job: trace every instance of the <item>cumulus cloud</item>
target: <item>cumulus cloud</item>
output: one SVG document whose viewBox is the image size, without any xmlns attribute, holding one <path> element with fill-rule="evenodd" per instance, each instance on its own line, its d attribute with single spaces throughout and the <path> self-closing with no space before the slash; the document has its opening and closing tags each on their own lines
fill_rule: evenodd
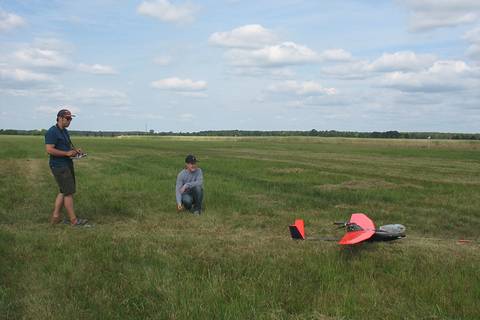
<svg viewBox="0 0 480 320">
<path fill-rule="evenodd" d="M 50 81 L 51 77 L 47 75 L 30 71 L 30 70 L 15 68 L 10 69 L 6 68 L 5 69 L 1 68 L 0 71 L 0 75 L 1 79 L 6 80 L 17 82 L 25 82 Z"/>
<path fill-rule="evenodd" d="M 227 56 L 232 65 L 239 66 L 279 67 L 310 63 L 317 61 L 318 57 L 317 53 L 305 46 L 297 44 L 293 42 L 284 42 L 277 45 L 267 46 L 260 49 L 252 50 L 246 50 L 234 49 L 227 52 Z"/>
<path fill-rule="evenodd" d="M 364 60 L 355 60 L 350 62 L 322 67 L 321 71 L 323 75 L 334 77 L 342 79 L 365 79 L 373 75 L 370 69 L 369 62 Z"/>
<path fill-rule="evenodd" d="M 61 42 L 55 39 L 36 39 L 32 45 L 19 49 L 13 53 L 13 59 L 15 63 L 28 68 L 39 68 L 46 72 L 56 72 L 71 68 L 72 64 L 67 55 L 69 49 L 67 45 L 63 46 Z"/>
<path fill-rule="evenodd" d="M 178 92 L 190 92 L 203 91 L 207 89 L 207 81 L 194 81 L 190 79 L 182 79 L 175 77 L 170 77 L 172 78 L 167 78 L 151 82 L 151 86 L 158 89 L 163 90 Z"/>
<path fill-rule="evenodd" d="M 475 43 L 480 43 L 480 26 L 466 32 L 463 38 L 470 42 Z"/>
<path fill-rule="evenodd" d="M 463 61 L 444 60 L 442 61 L 436 61 L 429 69 L 418 72 L 394 72 L 386 74 L 382 82 L 383 86 L 406 92 L 445 92 L 462 90 L 474 87 L 480 84 L 478 80 L 479 72 L 478 70 L 469 66 Z"/>
<path fill-rule="evenodd" d="M 466 54 L 471 58 L 473 59 L 480 60 L 480 43 L 475 43 L 477 44 L 472 44 L 467 50 Z"/>
<path fill-rule="evenodd" d="M 281 83 L 272 85 L 268 87 L 268 91 L 277 93 L 281 93 L 292 94 L 300 96 L 330 95 L 334 95 L 337 94 L 337 90 L 334 88 L 326 88 L 316 82 L 312 81 L 296 82 L 298 81 L 289 80 Z"/>
<path fill-rule="evenodd" d="M 330 49 L 322 52 L 320 56 L 323 60 L 332 61 L 340 61 L 338 62 L 346 61 L 350 61 L 353 59 L 351 53 L 343 49 Z"/>
<path fill-rule="evenodd" d="M 217 46 L 233 48 L 260 48 L 264 46 L 274 44 L 276 40 L 275 34 L 271 31 L 258 24 L 252 24 L 239 27 L 227 32 L 214 32 L 209 38 L 209 43 Z"/>
<path fill-rule="evenodd" d="M 426 31 L 438 28 L 447 27 L 452 27 L 468 23 L 472 23 L 480 18 L 480 2 L 476 0 L 457 0 L 453 1 L 449 0 L 404 0 L 400 1 L 411 11 L 410 22 L 410 29 L 413 31 Z"/>
<path fill-rule="evenodd" d="M 379 72 L 402 71 L 408 71 L 419 70 L 427 68 L 431 66 L 436 59 L 435 55 L 427 54 L 416 54 L 410 51 L 403 51 L 405 52 L 388 53 L 384 53 L 382 56 L 371 63 L 368 68 L 373 71 Z"/>
<path fill-rule="evenodd" d="M 468 48 L 466 52 L 467 56 L 468 56 L 473 59 L 480 60 L 480 26 L 466 32 L 466 33 L 463 38 L 469 42 L 470 42 L 470 46 Z"/>
<path fill-rule="evenodd" d="M 13 13 L 9 13 L 4 11 L 0 9 L 0 32 L 8 31 L 9 30 L 24 26 L 26 24 L 25 20 L 21 17 Z"/>
<path fill-rule="evenodd" d="M 95 64 L 91 65 L 83 64 L 79 64 L 78 69 L 83 72 L 99 75 L 110 75 L 117 74 L 116 70 L 113 67 L 106 65 Z"/>
<path fill-rule="evenodd" d="M 31 71 L 27 69 L 12 67 L 0 66 L 0 87 L 3 89 L 12 89 L 15 91 L 8 91 L 15 95 L 24 95 L 24 91 L 30 89 L 36 88 L 36 89 L 50 86 L 54 82 L 53 78 L 48 75 Z"/>
<path fill-rule="evenodd" d="M 366 60 L 358 60 L 352 59 L 343 63 L 325 66 L 321 69 L 324 75 L 330 76 L 342 79 L 366 79 L 376 76 L 380 73 L 405 72 L 411 72 L 425 70 L 432 67 L 432 66 L 438 58 L 434 55 L 430 54 L 420 54 L 410 51 L 400 51 L 402 52 L 384 53 L 379 57 L 371 62 Z"/>
<path fill-rule="evenodd" d="M 337 95 L 324 95 L 308 96 L 302 97 L 297 100 L 289 101 L 285 104 L 288 106 L 297 108 L 310 107 L 337 107 L 341 106 L 345 107 L 354 105 L 358 105 L 360 104 L 355 97 L 348 97 L 336 94 Z"/>
<path fill-rule="evenodd" d="M 235 73 L 240 74 L 249 75 L 261 73 L 265 73 L 265 68 L 274 69 L 281 69 L 286 67 L 319 62 L 321 58 L 319 54 L 306 46 L 291 41 L 279 42 L 277 36 L 270 30 L 258 24 L 252 24 L 239 27 L 230 31 L 213 33 L 209 38 L 209 44 L 222 47 L 226 49 L 225 56 L 229 64 L 235 68 Z M 330 57 L 335 55 L 337 59 L 345 59 L 346 52 L 330 52 Z"/>
<path fill-rule="evenodd" d="M 160 20 L 165 22 L 184 23 L 188 23 L 194 21 L 194 16 L 198 9 L 197 7 L 189 3 L 185 3 L 181 5 L 175 5 L 171 3 L 167 0 L 151 0 L 147 1 L 143 1 L 137 9 L 137 13 L 159 19 Z"/>
</svg>

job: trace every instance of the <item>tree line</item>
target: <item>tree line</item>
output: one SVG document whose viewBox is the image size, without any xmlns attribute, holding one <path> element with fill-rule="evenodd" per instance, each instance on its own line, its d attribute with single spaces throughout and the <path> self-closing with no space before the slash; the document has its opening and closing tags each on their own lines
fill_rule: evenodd
<svg viewBox="0 0 480 320">
<path fill-rule="evenodd" d="M 154 130 L 146 131 L 88 131 L 70 130 L 70 135 L 81 136 L 106 137 L 127 136 L 226 136 L 238 137 L 261 136 L 307 136 L 330 137 L 365 138 L 411 139 L 447 139 L 470 140 L 480 140 L 480 133 L 456 133 L 434 132 L 405 132 L 391 131 L 379 132 L 375 131 L 371 132 L 342 131 L 330 130 L 319 130 L 313 129 L 308 131 L 271 131 L 249 130 L 212 130 L 193 132 L 155 132 Z M 0 129 L 0 135 L 33 135 L 42 136 L 46 134 L 46 129 L 37 130 Z"/>
</svg>

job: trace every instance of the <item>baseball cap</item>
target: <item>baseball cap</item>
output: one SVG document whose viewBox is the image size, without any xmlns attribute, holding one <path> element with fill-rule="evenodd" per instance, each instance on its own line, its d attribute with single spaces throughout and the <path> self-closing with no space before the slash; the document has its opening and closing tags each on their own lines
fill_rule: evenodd
<svg viewBox="0 0 480 320">
<path fill-rule="evenodd" d="M 195 164 L 198 161 L 194 155 L 187 155 L 187 157 L 185 159 L 185 163 Z"/>
<path fill-rule="evenodd" d="M 75 115 L 71 114 L 71 112 L 67 109 L 62 109 L 57 113 L 57 117 L 63 117 L 68 116 L 75 117 Z"/>
</svg>

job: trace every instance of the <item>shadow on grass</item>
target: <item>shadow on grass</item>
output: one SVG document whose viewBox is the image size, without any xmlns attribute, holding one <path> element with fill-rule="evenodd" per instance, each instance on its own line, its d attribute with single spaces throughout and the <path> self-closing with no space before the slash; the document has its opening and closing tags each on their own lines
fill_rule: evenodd
<svg viewBox="0 0 480 320">
<path fill-rule="evenodd" d="M 343 259 L 348 260 L 352 260 L 361 259 L 364 255 L 368 254 L 369 255 L 373 253 L 378 252 L 378 247 L 376 243 L 368 242 L 363 242 L 363 243 L 352 245 L 341 246 L 340 249 L 340 258 Z"/>
</svg>

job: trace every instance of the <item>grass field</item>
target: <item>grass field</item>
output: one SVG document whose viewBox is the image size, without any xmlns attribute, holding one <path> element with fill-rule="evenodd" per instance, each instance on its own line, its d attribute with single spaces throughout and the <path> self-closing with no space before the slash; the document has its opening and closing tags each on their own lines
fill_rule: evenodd
<svg viewBox="0 0 480 320">
<path fill-rule="evenodd" d="M 42 137 L 0 136 L 0 319 L 480 319 L 480 143 L 476 141 L 379 140 L 327 138 L 134 138 L 73 138 L 74 143 L 89 153 L 88 158 L 76 161 L 78 188 L 75 203 L 77 214 L 92 220 L 93 228 L 77 229 L 62 225 L 52 227 L 48 223 L 57 189 L 49 170 Z M 353 212 L 365 212 L 378 224 L 401 223 L 407 226 L 407 238 L 392 243 L 369 243 L 344 249 L 334 242 L 290 240 L 288 227 L 297 217 L 305 220 L 307 236 L 341 237 L 342 232 L 334 229 L 331 222 L 348 219 Z M 175 213 L 174 181 L 187 153 L 197 154 L 205 177 L 205 211 L 201 217 Z M 473 241 L 461 244 L 460 238 Z"/>
</svg>

